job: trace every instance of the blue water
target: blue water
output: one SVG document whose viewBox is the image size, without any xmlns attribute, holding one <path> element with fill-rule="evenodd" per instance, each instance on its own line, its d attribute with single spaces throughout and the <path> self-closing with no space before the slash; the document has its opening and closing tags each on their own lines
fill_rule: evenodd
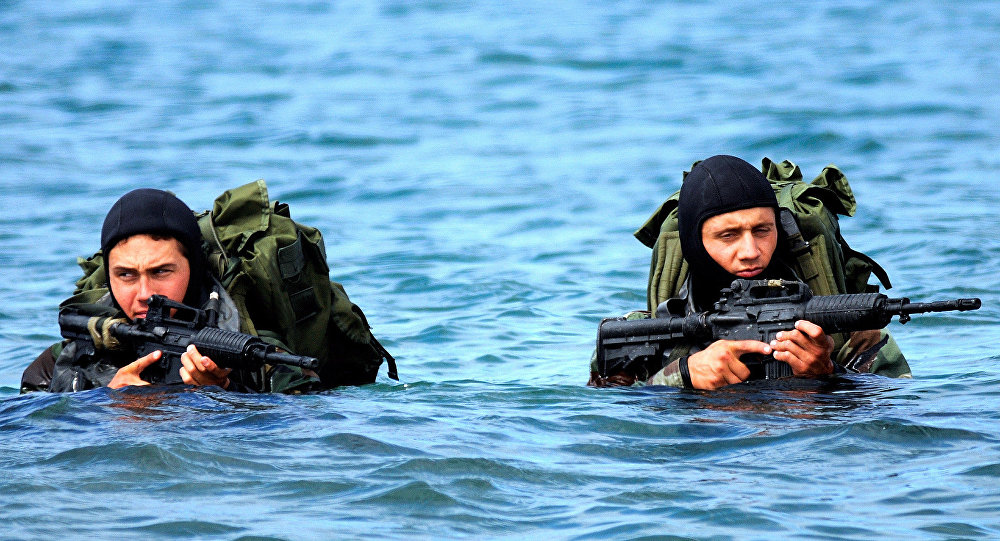
<svg viewBox="0 0 1000 541">
<path fill-rule="evenodd" d="M 3 539 L 73 538 L 234 539 L 419 538 L 975 539 L 1000 537 L 1000 359 L 997 352 L 1000 167 L 1000 15 L 993 2 L 454 2 L 435 0 L 396 2 L 39 2 L 0 0 L 0 319 L 0 515 Z M 985 305 L 975 313 L 925 316 L 890 326 L 916 374 L 912 381 L 857 376 L 831 385 L 812 382 L 736 386 L 712 393 L 657 389 L 594 389 L 584 386 L 599 319 L 644 306 L 650 252 L 630 235 L 676 188 L 691 162 L 718 153 L 796 161 L 810 178 L 831 161 L 846 171 L 859 201 L 859 215 L 842 223 L 851 245 L 877 258 L 893 277 L 893 295 L 925 300 L 978 295 Z M 365 310 L 377 334 L 399 360 L 401 378 L 312 396 L 250 396 L 208 389 L 17 395 L 22 368 L 59 336 L 54 312 L 78 275 L 75 258 L 95 251 L 103 215 L 118 196 L 139 185 L 171 189 L 195 209 L 207 208 L 218 193 L 257 178 L 267 178 L 273 197 L 292 204 L 293 217 L 324 231 L 333 276 Z"/>
</svg>

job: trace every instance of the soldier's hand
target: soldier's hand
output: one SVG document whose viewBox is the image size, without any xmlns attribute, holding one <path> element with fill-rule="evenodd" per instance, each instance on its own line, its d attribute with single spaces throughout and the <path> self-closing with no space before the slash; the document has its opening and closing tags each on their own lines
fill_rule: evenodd
<svg viewBox="0 0 1000 541">
<path fill-rule="evenodd" d="M 727 340 L 718 340 L 705 349 L 688 357 L 688 370 L 693 388 L 701 389 L 716 389 L 726 385 L 739 383 L 747 379 L 750 375 L 750 370 L 739 360 L 742 355 L 749 353 L 754 353 L 764 355 L 770 354 L 772 350 L 769 345 L 763 342 L 752 340 L 731 341 Z"/>
<path fill-rule="evenodd" d="M 150 385 L 150 383 L 141 379 L 140 375 L 142 371 L 151 365 L 159 361 L 162 356 L 162 351 L 156 350 L 133 362 L 119 369 L 113 378 L 108 384 L 108 388 L 118 389 L 127 386 L 135 385 L 139 386 L 146 385 Z"/>
<path fill-rule="evenodd" d="M 774 358 L 789 364 L 795 376 L 819 376 L 833 373 L 834 367 L 831 358 L 834 345 L 833 339 L 825 333 L 821 327 L 809 321 L 801 320 L 796 322 L 794 330 L 779 332 L 770 344 L 774 350 Z"/>
<path fill-rule="evenodd" d="M 182 380 L 185 384 L 202 386 L 211 385 L 227 388 L 230 383 L 228 376 L 231 370 L 219 367 L 208 357 L 201 355 L 192 343 L 181 356 L 182 367 L 179 372 Z"/>
</svg>

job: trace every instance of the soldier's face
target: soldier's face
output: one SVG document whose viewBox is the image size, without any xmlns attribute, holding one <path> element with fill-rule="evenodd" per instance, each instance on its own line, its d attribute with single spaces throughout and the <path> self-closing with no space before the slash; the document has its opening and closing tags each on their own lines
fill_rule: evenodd
<svg viewBox="0 0 1000 541">
<path fill-rule="evenodd" d="M 776 249 L 778 236 L 774 209 L 766 207 L 756 207 L 722 214 L 705 220 L 702 226 L 702 241 L 708 255 L 729 273 L 742 278 L 751 278 L 758 275 L 766 269 Z"/>
<path fill-rule="evenodd" d="M 128 317 L 132 320 L 145 317 L 148 310 L 147 302 L 152 295 L 159 294 L 178 302 L 183 302 L 190 279 L 190 266 L 179 241 L 172 238 L 162 238 L 141 234 L 126 238 L 111 249 L 108 256 L 109 282 L 113 295 Z"/>
</svg>

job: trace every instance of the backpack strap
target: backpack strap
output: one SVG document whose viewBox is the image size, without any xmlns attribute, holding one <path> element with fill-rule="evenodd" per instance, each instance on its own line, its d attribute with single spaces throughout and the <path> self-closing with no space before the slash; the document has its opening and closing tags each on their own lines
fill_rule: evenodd
<svg viewBox="0 0 1000 541">
<path fill-rule="evenodd" d="M 203 240 L 203 248 L 209 268 L 213 274 L 221 279 L 224 276 L 229 265 L 229 257 L 224 248 L 215 227 L 214 219 L 211 211 L 206 210 L 196 216 Z"/>
<path fill-rule="evenodd" d="M 399 381 L 397 366 L 395 359 L 377 339 L 373 334 L 370 337 L 371 343 L 377 353 L 381 355 L 386 360 L 388 368 L 387 374 L 389 378 Z"/>
<path fill-rule="evenodd" d="M 825 272 L 824 255 L 818 253 L 814 254 L 811 244 L 804 239 L 792 212 L 790 209 L 782 207 L 780 211 L 780 226 L 785 233 L 787 241 L 787 249 L 797 265 L 801 279 L 807 283 L 812 291 L 818 295 L 827 295 L 834 294 L 837 290 L 837 285 L 834 283 L 832 273 Z"/>
</svg>

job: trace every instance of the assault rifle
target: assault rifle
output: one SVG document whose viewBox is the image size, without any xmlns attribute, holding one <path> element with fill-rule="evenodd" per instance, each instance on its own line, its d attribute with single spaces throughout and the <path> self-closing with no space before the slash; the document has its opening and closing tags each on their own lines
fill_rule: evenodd
<svg viewBox="0 0 1000 541">
<path fill-rule="evenodd" d="M 792 330 L 796 321 L 807 320 L 820 326 L 828 334 L 885 328 L 893 316 L 898 314 L 900 323 L 907 323 L 915 313 L 974 310 L 981 307 L 981 299 L 971 298 L 925 303 L 912 303 L 906 298 L 891 299 L 880 293 L 847 294 L 814 296 L 807 284 L 795 281 L 738 279 L 721 291 L 721 297 L 709 311 L 684 316 L 676 315 L 678 308 L 667 301 L 657 307 L 656 317 L 651 319 L 629 320 L 621 318 L 605 319 L 599 325 L 597 343 L 597 366 L 600 374 L 606 378 L 623 371 L 627 374 L 653 374 L 664 366 L 665 356 L 681 340 L 704 342 L 719 340 L 756 340 L 769 343 L 778 332 Z M 773 379 L 793 375 L 790 366 L 771 357 L 747 353 L 741 359 L 751 370 L 750 379 Z"/>
<path fill-rule="evenodd" d="M 197 309 L 171 300 L 163 296 L 154 295 L 149 298 L 147 316 L 131 323 L 126 319 L 113 317 L 107 313 L 97 313 L 72 306 L 62 309 L 58 317 L 62 336 L 68 339 L 91 341 L 97 350 L 118 350 L 134 353 L 134 360 L 160 349 L 163 353 L 160 360 L 143 371 L 141 378 L 153 384 L 172 384 L 183 383 L 178 371 L 182 366 L 180 358 L 189 344 L 194 344 L 202 355 L 209 356 L 219 367 L 246 370 L 256 369 L 266 364 L 280 364 L 315 369 L 319 366 L 319 359 L 285 353 L 256 336 L 218 328 L 218 294 L 213 291 L 206 310 Z"/>
</svg>

